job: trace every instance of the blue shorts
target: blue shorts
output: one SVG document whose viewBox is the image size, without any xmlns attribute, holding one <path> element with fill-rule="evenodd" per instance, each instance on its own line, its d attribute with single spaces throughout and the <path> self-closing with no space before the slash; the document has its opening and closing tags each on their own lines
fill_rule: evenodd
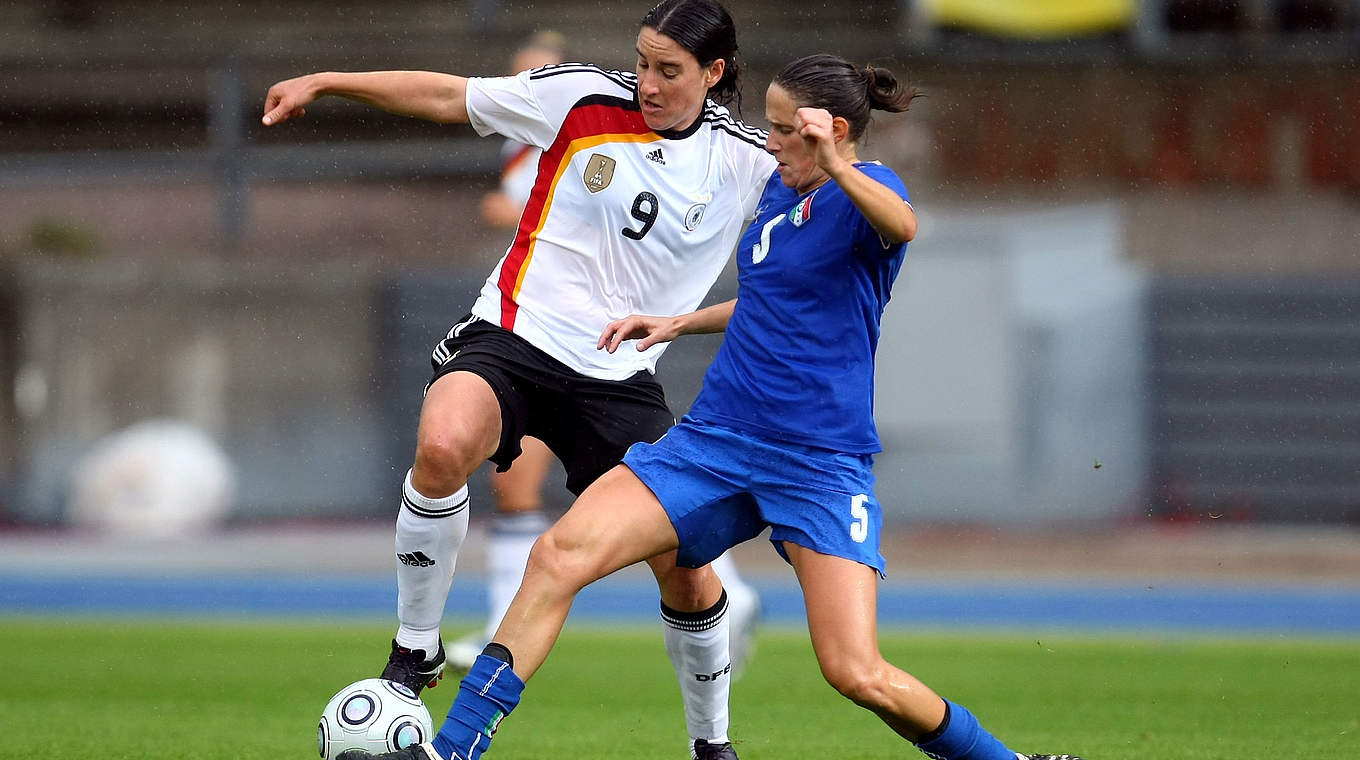
<svg viewBox="0 0 1360 760">
<path fill-rule="evenodd" d="M 679 535 L 679 565 L 698 568 L 712 561 L 729 548 L 759 535 L 767 526 L 771 528 L 770 540 L 787 562 L 782 541 L 867 565 L 883 576 L 886 563 L 879 551 L 883 514 L 873 492 L 872 456 L 846 454 L 749 436 L 724 427 L 699 422 L 687 416 L 657 442 L 633 444 L 623 462 L 654 492 Z"/>
</svg>

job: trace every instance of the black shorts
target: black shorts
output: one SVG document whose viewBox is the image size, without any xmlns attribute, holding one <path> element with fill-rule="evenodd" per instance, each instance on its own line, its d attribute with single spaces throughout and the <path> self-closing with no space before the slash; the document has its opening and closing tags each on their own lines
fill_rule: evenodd
<svg viewBox="0 0 1360 760">
<path fill-rule="evenodd" d="M 510 331 L 469 314 L 433 349 L 431 386 L 439 377 L 454 371 L 472 372 L 485 380 L 494 391 L 500 404 L 502 429 L 498 448 L 489 459 L 503 472 L 521 452 L 520 439 L 527 434 L 544 442 L 562 462 L 567 475 L 566 488 L 577 495 L 621 460 L 628 447 L 639 441 L 655 442 L 676 422 L 659 383 L 645 370 L 620 381 L 601 380 L 581 375 Z"/>
</svg>

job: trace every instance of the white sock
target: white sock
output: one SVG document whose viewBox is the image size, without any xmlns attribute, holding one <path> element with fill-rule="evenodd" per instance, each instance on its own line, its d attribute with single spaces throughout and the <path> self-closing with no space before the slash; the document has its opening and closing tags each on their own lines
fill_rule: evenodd
<svg viewBox="0 0 1360 760">
<path fill-rule="evenodd" d="M 727 595 L 725 590 L 717 604 L 707 610 L 696 612 L 680 612 L 661 605 L 665 647 L 674 667 L 682 694 L 687 726 L 691 739 L 703 739 L 711 743 L 728 743 L 731 668 L 728 650 L 728 636 Z"/>
<path fill-rule="evenodd" d="M 537 538 L 549 525 L 541 509 L 511 512 L 495 512 L 489 532 L 487 547 L 487 585 L 489 612 L 485 633 L 486 641 L 491 640 L 521 583 L 530 551 Z"/>
<path fill-rule="evenodd" d="M 396 525 L 396 539 L 399 628 L 395 638 L 400 646 L 424 650 L 430 656 L 438 649 L 440 624 L 450 589 L 458 554 L 468 530 L 468 490 L 466 485 L 453 495 L 440 499 L 427 498 L 414 490 L 409 470 L 403 485 L 403 498 Z"/>
</svg>

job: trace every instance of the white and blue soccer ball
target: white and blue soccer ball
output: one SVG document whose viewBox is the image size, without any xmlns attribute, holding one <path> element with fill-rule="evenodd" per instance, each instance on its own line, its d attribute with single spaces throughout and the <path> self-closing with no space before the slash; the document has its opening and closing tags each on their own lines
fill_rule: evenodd
<svg viewBox="0 0 1360 760">
<path fill-rule="evenodd" d="M 344 751 L 356 749 L 375 754 L 394 751 L 430 740 L 434 735 L 431 717 L 424 703 L 407 686 L 388 680 L 372 678 L 358 681 L 343 688 L 331 698 L 320 719 L 318 731 L 318 748 L 322 760 L 333 760 Z"/>
</svg>

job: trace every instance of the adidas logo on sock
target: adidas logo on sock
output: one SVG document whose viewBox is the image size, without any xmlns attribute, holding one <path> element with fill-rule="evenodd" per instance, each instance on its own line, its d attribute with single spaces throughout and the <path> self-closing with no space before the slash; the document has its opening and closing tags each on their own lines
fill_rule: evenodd
<svg viewBox="0 0 1360 760">
<path fill-rule="evenodd" d="M 647 159 L 662 165 L 666 164 L 661 148 L 658 148 L 646 154 Z"/>
<path fill-rule="evenodd" d="M 433 566 L 437 563 L 422 552 L 418 551 L 411 553 L 398 553 L 396 556 L 402 564 L 415 567 L 428 567 Z"/>
</svg>

